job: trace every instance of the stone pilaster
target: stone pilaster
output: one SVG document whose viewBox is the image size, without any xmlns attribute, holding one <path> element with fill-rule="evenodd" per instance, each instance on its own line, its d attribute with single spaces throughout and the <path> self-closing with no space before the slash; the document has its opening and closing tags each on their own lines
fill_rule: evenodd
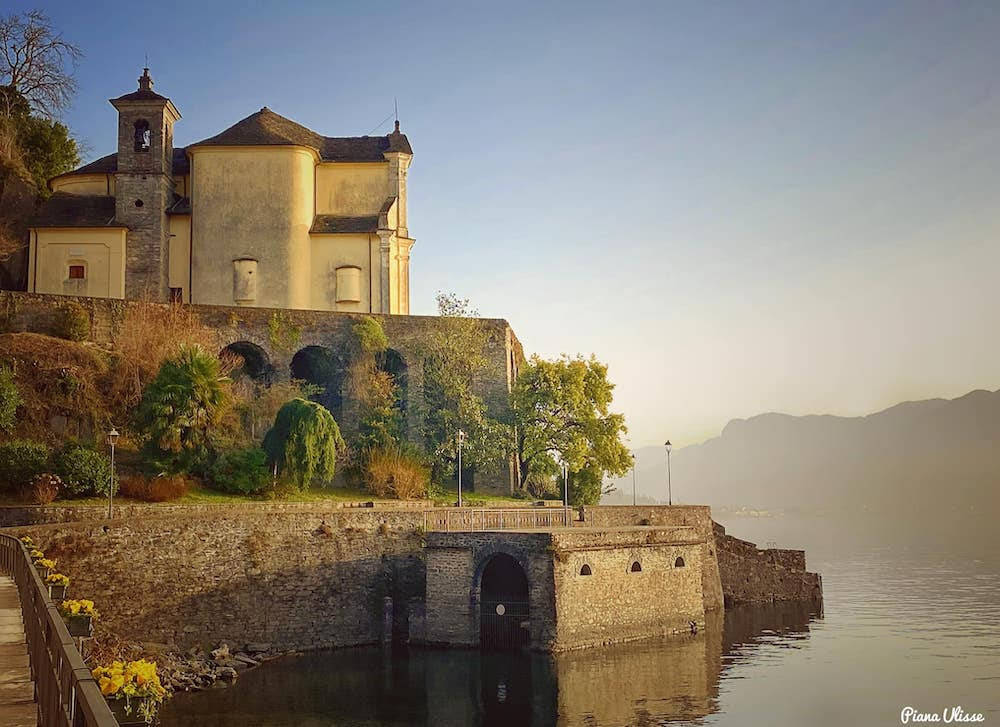
<svg viewBox="0 0 1000 727">
<path fill-rule="evenodd" d="M 384 314 L 390 314 L 390 263 L 392 239 L 395 234 L 394 230 L 384 229 L 378 229 L 377 233 L 379 237 L 379 275 L 380 285 L 379 308 L 376 312 Z"/>
</svg>

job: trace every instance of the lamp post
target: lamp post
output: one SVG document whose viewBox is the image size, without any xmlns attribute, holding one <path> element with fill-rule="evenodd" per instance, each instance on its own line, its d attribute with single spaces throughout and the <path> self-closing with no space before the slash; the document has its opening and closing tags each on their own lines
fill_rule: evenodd
<svg viewBox="0 0 1000 727">
<path fill-rule="evenodd" d="M 463 430 L 459 429 L 457 433 L 458 457 L 458 507 L 463 507 L 462 486 L 462 448 L 466 436 Z"/>
<path fill-rule="evenodd" d="M 636 493 L 636 457 L 635 452 L 631 453 L 632 461 L 633 483 L 633 506 L 636 506 L 637 502 Z"/>
<path fill-rule="evenodd" d="M 110 461 L 111 465 L 110 469 L 109 488 L 108 518 L 112 520 L 113 514 L 113 504 L 114 482 L 115 477 L 114 470 L 114 461 L 115 445 L 120 435 L 118 431 L 112 426 L 107 435 L 107 441 L 110 446 Z"/>
<path fill-rule="evenodd" d="M 671 475 L 670 468 L 670 455 L 672 447 L 671 443 L 668 439 L 665 443 L 665 447 L 667 459 L 668 479 L 668 505 L 672 505 Z"/>
<path fill-rule="evenodd" d="M 565 460 L 560 460 L 564 482 L 564 525 L 569 526 L 568 484 L 568 466 Z"/>
</svg>

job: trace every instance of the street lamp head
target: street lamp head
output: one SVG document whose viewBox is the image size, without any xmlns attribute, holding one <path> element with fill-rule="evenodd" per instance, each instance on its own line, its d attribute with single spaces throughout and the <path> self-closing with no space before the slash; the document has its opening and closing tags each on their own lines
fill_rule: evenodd
<svg viewBox="0 0 1000 727">
<path fill-rule="evenodd" d="M 464 444 L 466 436 L 465 432 L 460 429 L 457 433 L 457 440 L 459 445 Z"/>
<path fill-rule="evenodd" d="M 672 450 L 672 446 L 671 441 L 667 440 L 664 445 L 666 450 L 668 453 Z"/>
<path fill-rule="evenodd" d="M 109 445 L 114 446 L 116 443 L 120 435 L 116 428 L 112 427 L 107 435 L 107 440 Z"/>
</svg>

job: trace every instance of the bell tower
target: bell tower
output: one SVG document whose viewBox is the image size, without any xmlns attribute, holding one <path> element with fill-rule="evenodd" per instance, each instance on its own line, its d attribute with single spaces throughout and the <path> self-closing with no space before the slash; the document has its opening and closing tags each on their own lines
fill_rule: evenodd
<svg viewBox="0 0 1000 727">
<path fill-rule="evenodd" d="M 116 219 L 128 227 L 126 246 L 125 297 L 131 299 L 146 297 L 155 301 L 167 301 L 169 226 L 166 210 L 173 202 L 173 125 L 181 116 L 170 100 L 152 90 L 153 84 L 148 68 L 144 67 L 137 91 L 109 100 L 118 111 L 118 135 L 117 168 L 115 175 Z"/>
</svg>

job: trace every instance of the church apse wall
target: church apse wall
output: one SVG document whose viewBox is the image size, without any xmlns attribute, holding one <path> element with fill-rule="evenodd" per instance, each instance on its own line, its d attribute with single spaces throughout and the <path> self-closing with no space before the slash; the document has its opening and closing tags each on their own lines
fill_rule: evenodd
<svg viewBox="0 0 1000 727">
<path fill-rule="evenodd" d="M 315 154 L 308 149 L 284 146 L 269 149 L 254 147 L 197 147 L 191 151 L 196 173 L 192 181 L 191 264 L 191 302 L 210 305 L 232 305 L 236 296 L 234 261 L 245 259 L 257 261 L 255 297 L 238 301 L 242 305 L 276 308 L 312 308 L 310 285 L 311 246 L 309 232 L 313 219 L 313 173 Z"/>
</svg>

